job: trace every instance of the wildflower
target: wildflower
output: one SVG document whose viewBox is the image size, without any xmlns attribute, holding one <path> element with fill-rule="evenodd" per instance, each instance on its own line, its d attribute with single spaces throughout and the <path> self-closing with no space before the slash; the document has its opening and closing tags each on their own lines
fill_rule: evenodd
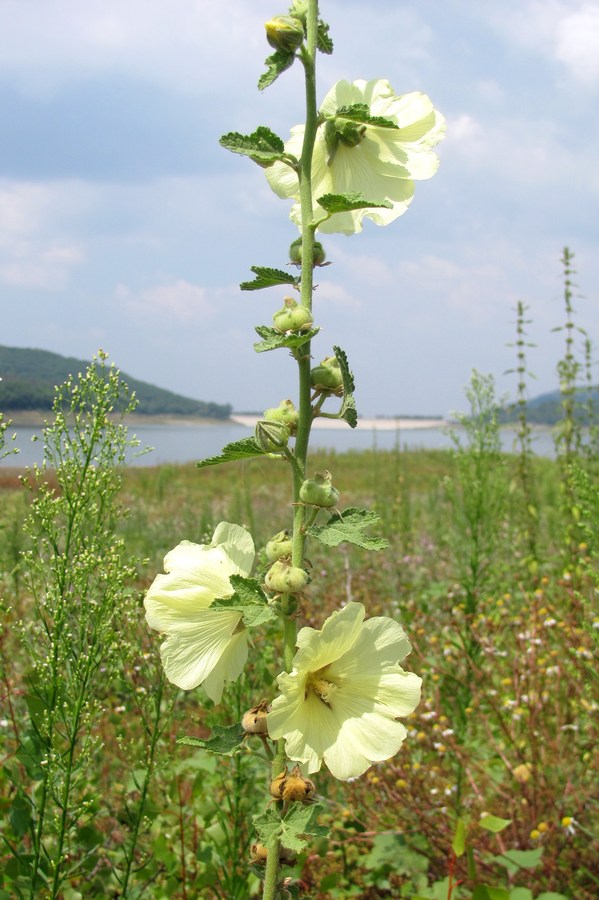
<svg viewBox="0 0 599 900">
<path fill-rule="evenodd" d="M 190 690 L 202 684 L 211 700 L 218 704 L 221 698 L 225 680 L 234 680 L 240 675 L 247 658 L 247 633 L 239 612 L 222 609 L 209 609 L 214 600 L 231 596 L 234 592 L 229 579 L 232 574 L 248 576 L 254 561 L 254 546 L 250 534 L 242 527 L 229 523 L 219 523 L 209 545 L 200 545 L 187 541 L 182 542 L 167 554 L 164 560 L 165 574 L 156 576 L 144 600 L 148 625 L 167 636 L 160 649 L 162 661 L 167 678 L 183 690 Z"/>
<path fill-rule="evenodd" d="M 326 620 L 321 630 L 305 627 L 299 632 L 292 672 L 279 675 L 278 682 L 281 693 L 273 702 L 268 718 L 269 735 L 274 739 L 285 738 L 288 757 L 307 766 L 309 773 L 318 772 L 323 761 L 335 777 L 344 780 L 359 776 L 374 762 L 388 759 L 396 753 L 406 736 L 406 730 L 396 717 L 410 714 L 419 702 L 421 678 L 405 671 L 398 664 L 412 649 L 403 629 L 390 618 L 377 617 L 364 621 L 365 610 L 362 604 L 352 602 Z"/>
<path fill-rule="evenodd" d="M 315 201 L 327 194 L 359 193 L 368 201 L 390 204 L 390 208 L 373 208 L 337 213 L 319 225 L 321 232 L 350 234 L 362 231 L 362 219 L 369 218 L 379 225 L 387 225 L 407 210 L 414 193 L 414 179 L 429 179 L 437 170 L 438 160 L 432 149 L 444 136 L 445 120 L 425 94 L 416 92 L 397 97 L 387 80 L 359 81 L 351 83 L 340 81 L 327 94 L 320 108 L 320 125 L 317 132 L 312 163 L 312 184 Z M 271 187 L 282 198 L 296 200 L 289 217 L 298 225 L 302 225 L 299 199 L 299 180 L 296 172 L 284 163 L 277 162 L 265 171 Z M 304 134 L 304 125 L 294 127 L 285 148 L 287 153 L 300 158 Z M 323 218 L 323 210 L 315 204 L 313 215 L 316 221 Z M 367 115 L 354 114 L 359 106 Z"/>
</svg>

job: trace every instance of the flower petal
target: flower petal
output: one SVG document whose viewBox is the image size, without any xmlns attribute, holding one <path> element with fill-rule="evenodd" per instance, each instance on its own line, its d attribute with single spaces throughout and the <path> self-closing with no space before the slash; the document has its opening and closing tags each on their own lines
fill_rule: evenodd
<svg viewBox="0 0 599 900">
<path fill-rule="evenodd" d="M 220 701 L 225 680 L 233 680 L 238 677 L 247 658 L 247 632 L 240 625 L 242 618 L 239 613 L 226 610 L 206 610 L 197 614 L 195 623 L 184 630 L 170 633 L 161 647 L 161 657 L 167 678 L 183 690 L 191 690 L 204 682 L 208 694 L 215 703 Z"/>
</svg>

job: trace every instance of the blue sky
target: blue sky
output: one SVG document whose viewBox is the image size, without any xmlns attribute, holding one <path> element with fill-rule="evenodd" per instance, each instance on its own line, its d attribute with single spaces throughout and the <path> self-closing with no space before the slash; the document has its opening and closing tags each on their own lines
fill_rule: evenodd
<svg viewBox="0 0 599 900">
<path fill-rule="evenodd" d="M 246 132 L 266 123 L 283 137 L 303 119 L 302 71 L 298 64 L 262 94 L 255 86 L 270 50 L 264 38 L 263 21 L 287 8 L 259 0 L 0 0 L 0 343 L 89 358 L 101 347 L 127 373 L 195 398 L 232 403 L 237 410 L 266 408 L 294 395 L 295 367 L 284 352 L 255 355 L 253 325 L 269 323 L 283 296 L 278 289 L 244 294 L 237 288 L 253 264 L 283 267 L 296 230 L 288 220 L 289 204 L 272 194 L 259 167 L 218 147 L 219 135 L 231 130 Z M 531 395 L 553 389 L 564 336 L 551 331 L 564 322 L 559 254 L 566 244 L 574 251 L 580 297 L 576 299 L 577 322 L 596 341 L 599 331 L 599 3 L 576 0 L 408 0 L 352 0 L 321 0 L 321 10 L 336 44 L 333 57 L 319 57 L 319 97 L 338 79 L 388 78 L 398 94 L 422 89 L 448 121 L 438 175 L 418 184 L 410 211 L 383 229 L 368 222 L 362 235 L 327 235 L 324 243 L 332 265 L 319 271 L 315 310 L 322 330 L 313 348 L 317 359 L 328 355 L 332 344 L 342 345 L 356 374 L 358 407 L 365 414 L 444 414 L 464 407 L 463 390 L 473 368 L 496 375 L 498 393 L 513 392 L 514 327 L 516 301 L 529 304 Z"/>
</svg>

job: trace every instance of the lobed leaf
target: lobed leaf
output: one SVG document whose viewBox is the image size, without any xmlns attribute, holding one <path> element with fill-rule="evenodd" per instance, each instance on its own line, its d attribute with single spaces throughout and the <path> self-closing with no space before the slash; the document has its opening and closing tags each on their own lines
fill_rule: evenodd
<svg viewBox="0 0 599 900">
<path fill-rule="evenodd" d="M 321 52 L 328 55 L 333 54 L 333 42 L 329 35 L 330 26 L 322 20 L 319 19 L 317 27 L 317 49 Z"/>
<path fill-rule="evenodd" d="M 355 387 L 355 383 L 353 375 L 349 368 L 346 353 L 340 348 L 334 345 L 333 349 L 341 371 L 343 382 L 343 397 L 339 415 L 353 428 L 357 427 L 358 417 L 357 410 L 353 394 Z"/>
<path fill-rule="evenodd" d="M 254 348 L 256 352 L 263 352 L 283 348 L 296 349 L 308 342 L 320 331 L 319 327 L 314 328 L 304 332 L 298 333 L 282 333 L 271 327 L 265 326 L 256 326 L 255 330 L 264 340 L 254 343 Z"/>
<path fill-rule="evenodd" d="M 268 604 L 268 600 L 257 580 L 233 574 L 229 579 L 234 590 L 232 597 L 215 600 L 211 605 L 210 609 L 227 609 L 242 613 L 244 624 L 248 627 L 256 627 L 277 617 L 272 607 Z"/>
<path fill-rule="evenodd" d="M 237 132 L 230 132 L 220 138 L 219 144 L 229 151 L 247 156 L 259 164 L 268 166 L 283 157 L 285 150 L 283 141 L 273 132 L 265 126 L 260 126 L 251 135 L 243 135 Z"/>
<path fill-rule="evenodd" d="M 267 71 L 261 75 L 258 81 L 258 89 L 263 90 L 269 86 L 286 70 L 292 65 L 295 59 L 295 52 L 286 52 L 278 50 L 264 61 L 267 67 Z"/>
<path fill-rule="evenodd" d="M 222 755 L 231 755 L 240 745 L 246 733 L 239 722 L 230 726 L 213 725 L 211 737 L 207 739 L 201 739 L 189 736 L 184 737 L 177 740 L 178 744 L 193 746 L 197 747 L 211 753 Z"/>
<path fill-rule="evenodd" d="M 300 284 L 300 278 L 282 270 L 273 268 L 256 266 L 251 266 L 251 270 L 256 276 L 255 280 L 251 282 L 242 282 L 240 285 L 241 290 L 250 291 L 286 284 L 296 287 Z"/>
<path fill-rule="evenodd" d="M 228 462 L 241 460 L 259 456 L 266 455 L 265 451 L 259 448 L 252 437 L 226 444 L 222 452 L 219 456 L 210 457 L 196 462 L 196 467 L 201 468 Z"/>
<path fill-rule="evenodd" d="M 367 104 L 357 103 L 337 109 L 337 115 L 357 122 L 361 124 L 367 124 L 399 130 L 398 126 L 391 120 L 378 116 L 371 116 L 369 108 Z"/>
<path fill-rule="evenodd" d="M 317 823 L 317 817 L 325 809 L 319 804 L 306 805 L 294 802 L 282 818 L 275 809 L 270 808 L 260 815 L 254 817 L 254 824 L 260 840 L 266 847 L 273 837 L 277 837 L 283 846 L 294 852 L 300 852 L 309 842 L 302 836 L 317 837 L 323 837 L 328 835 L 330 829 Z"/>
<path fill-rule="evenodd" d="M 331 215 L 338 213 L 352 211 L 367 208 L 391 208 L 392 204 L 388 201 L 377 202 L 368 200 L 361 194 L 357 192 L 349 192 L 345 194 L 326 194 L 317 199 L 318 204 Z"/>
<path fill-rule="evenodd" d="M 335 547 L 344 541 L 364 549 L 378 551 L 389 547 L 389 542 L 384 538 L 369 537 L 366 533 L 366 529 L 380 520 L 378 514 L 368 510 L 351 507 L 340 513 L 333 514 L 325 524 L 318 526 L 311 526 L 307 532 L 326 546 Z"/>
</svg>

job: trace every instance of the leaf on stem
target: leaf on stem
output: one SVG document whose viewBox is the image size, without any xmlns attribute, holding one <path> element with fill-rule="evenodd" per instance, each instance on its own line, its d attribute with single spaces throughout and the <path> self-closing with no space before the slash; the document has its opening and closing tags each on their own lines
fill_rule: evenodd
<svg viewBox="0 0 599 900">
<path fill-rule="evenodd" d="M 300 278 L 282 270 L 273 268 L 257 266 L 250 266 L 251 270 L 256 276 L 256 280 L 249 282 L 241 282 L 240 289 L 246 291 L 256 290 L 281 285 L 292 285 L 297 288 L 300 282 Z"/>
<path fill-rule="evenodd" d="M 303 835 L 311 837 L 326 837 L 329 833 L 329 829 L 317 823 L 317 816 L 325 810 L 320 804 L 306 805 L 294 802 L 282 818 L 274 808 L 268 809 L 263 813 L 253 819 L 260 841 L 266 846 L 275 835 L 284 847 L 294 852 L 300 852 L 309 842 Z"/>
<path fill-rule="evenodd" d="M 267 71 L 261 75 L 258 81 L 258 89 L 263 90 L 269 86 L 286 70 L 292 65 L 295 59 L 295 55 L 294 51 L 286 52 L 278 50 L 264 61 L 267 67 Z"/>
<path fill-rule="evenodd" d="M 206 458 L 197 462 L 195 467 L 200 468 L 215 465 L 227 462 L 236 461 L 269 454 L 258 447 L 253 438 L 245 438 L 238 441 L 227 444 L 223 449 L 221 454 L 217 456 Z"/>
<path fill-rule="evenodd" d="M 333 42 L 329 35 L 329 30 L 330 26 L 324 21 L 319 19 L 317 27 L 317 49 L 321 52 L 328 55 L 333 54 Z"/>
<path fill-rule="evenodd" d="M 388 201 L 377 202 L 368 200 L 361 194 L 357 192 L 350 192 L 343 194 L 326 194 L 317 199 L 318 204 L 327 212 L 331 215 L 338 213 L 352 211 L 367 208 L 392 208 L 392 204 Z"/>
<path fill-rule="evenodd" d="M 254 344 L 254 348 L 256 352 L 263 352 L 283 348 L 296 349 L 308 342 L 320 331 L 319 326 L 308 331 L 299 333 L 282 333 L 273 328 L 266 326 L 256 326 L 255 330 L 263 340 Z"/>
<path fill-rule="evenodd" d="M 277 161 L 281 160 L 285 152 L 284 143 L 275 133 L 265 126 L 260 126 L 250 135 L 245 135 L 235 132 L 226 133 L 219 141 L 220 145 L 229 151 L 247 156 L 262 166 L 268 166 Z"/>
<path fill-rule="evenodd" d="M 358 123 L 399 130 L 397 125 L 391 120 L 378 116 L 371 116 L 369 108 L 367 104 L 358 103 L 342 107 L 338 109 L 336 114 L 341 117 L 354 121 Z"/>
<path fill-rule="evenodd" d="M 384 538 L 369 537 L 366 533 L 366 529 L 380 520 L 379 515 L 369 510 L 350 507 L 339 513 L 334 514 L 325 524 L 318 526 L 311 526 L 307 532 L 326 546 L 335 547 L 344 541 L 368 550 L 383 550 L 389 546 L 389 542 Z"/>
<path fill-rule="evenodd" d="M 349 368 L 346 353 L 340 348 L 334 345 L 333 349 L 341 371 L 343 388 L 343 397 L 339 415 L 342 418 L 354 429 L 357 425 L 358 417 L 357 410 L 353 394 L 355 387 L 353 375 Z"/>
<path fill-rule="evenodd" d="M 268 602 L 267 598 L 261 588 L 260 584 L 257 580 L 233 574 L 229 579 L 234 590 L 234 594 L 228 598 L 215 600 L 211 605 L 210 609 L 226 609 L 242 613 L 244 624 L 248 627 L 256 627 L 276 618 L 276 614 Z"/>
<path fill-rule="evenodd" d="M 184 737 L 177 740 L 178 744 L 194 746 L 212 753 L 220 755 L 231 755 L 240 745 L 246 733 L 239 722 L 230 726 L 213 725 L 212 730 L 211 737 L 207 739 L 201 739 L 189 736 Z"/>
</svg>

